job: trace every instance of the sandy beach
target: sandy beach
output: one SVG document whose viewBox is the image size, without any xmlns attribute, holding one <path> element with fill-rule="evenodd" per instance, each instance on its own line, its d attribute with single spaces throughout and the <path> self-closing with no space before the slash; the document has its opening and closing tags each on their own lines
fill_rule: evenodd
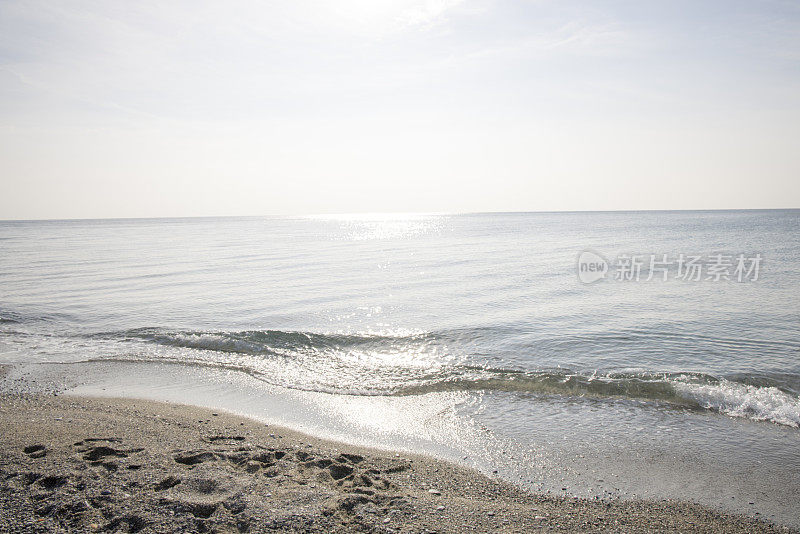
<svg viewBox="0 0 800 534">
<path fill-rule="evenodd" d="M 0 531 L 9 532 L 95 531 L 106 532 L 430 532 L 530 532 L 534 531 L 585 532 L 785 532 L 789 530 L 751 519 L 722 514 L 693 504 L 673 502 L 604 501 L 534 495 L 473 471 L 427 457 L 360 448 L 322 440 L 234 415 L 195 407 L 134 400 L 9 394 L 1 396 L 0 431 L 3 437 L 0 456 Z"/>
</svg>

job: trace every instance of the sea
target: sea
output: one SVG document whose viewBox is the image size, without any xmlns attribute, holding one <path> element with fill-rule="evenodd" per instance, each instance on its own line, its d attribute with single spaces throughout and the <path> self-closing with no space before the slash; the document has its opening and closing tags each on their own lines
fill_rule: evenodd
<svg viewBox="0 0 800 534">
<path fill-rule="evenodd" d="M 800 210 L 699 211 L 437 214 L 363 214 L 281 218 L 261 217 L 23 221 L 0 221 L 0 363 L 6 368 L 0 391 L 142 398 L 212 407 L 349 443 L 431 455 L 464 465 L 535 491 L 574 499 L 683 499 L 800 529 Z"/>
</svg>

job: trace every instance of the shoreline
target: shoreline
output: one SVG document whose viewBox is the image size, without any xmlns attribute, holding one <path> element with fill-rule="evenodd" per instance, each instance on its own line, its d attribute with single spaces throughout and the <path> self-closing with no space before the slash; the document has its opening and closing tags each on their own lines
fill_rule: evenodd
<svg viewBox="0 0 800 534">
<path fill-rule="evenodd" d="M 703 532 L 791 532 L 789 528 L 746 517 L 723 513 L 689 502 L 585 499 L 535 494 L 461 466 L 426 456 L 365 448 L 322 439 L 222 411 L 143 400 L 92 397 L 4 394 L 0 396 L 0 431 L 5 438 L 0 446 L 0 531 L 197 532 L 257 532 L 261 531 L 342 532 L 517 532 L 541 531 L 624 532 L 682 531 Z"/>
</svg>

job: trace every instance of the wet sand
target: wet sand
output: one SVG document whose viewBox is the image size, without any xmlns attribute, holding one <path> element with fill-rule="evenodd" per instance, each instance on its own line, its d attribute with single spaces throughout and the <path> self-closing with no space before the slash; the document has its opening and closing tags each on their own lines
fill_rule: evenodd
<svg viewBox="0 0 800 534">
<path fill-rule="evenodd" d="M 361 448 L 323 440 L 245 418 L 201 408 L 136 400 L 9 394 L 0 396 L 0 532 L 96 531 L 103 532 L 429 532 L 676 532 L 786 532 L 790 530 L 744 517 L 723 514 L 694 504 L 666 501 L 605 501 L 535 495 L 474 471 L 428 457 Z"/>
</svg>

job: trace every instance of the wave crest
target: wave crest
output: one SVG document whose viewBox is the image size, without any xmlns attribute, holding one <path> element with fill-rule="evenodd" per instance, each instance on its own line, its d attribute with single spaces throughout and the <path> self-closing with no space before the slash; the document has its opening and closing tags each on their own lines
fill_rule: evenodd
<svg viewBox="0 0 800 534">
<path fill-rule="evenodd" d="M 793 389 L 762 375 L 739 374 L 723 377 L 694 372 L 616 371 L 586 373 L 563 368 L 534 370 L 504 369 L 470 364 L 469 357 L 457 357 L 449 350 L 447 333 L 423 333 L 388 335 L 352 334 L 329 334 L 293 331 L 263 330 L 232 332 L 170 331 L 153 327 L 94 335 L 102 338 L 168 347 L 180 351 L 170 354 L 163 349 L 126 357 L 124 361 L 155 361 L 238 370 L 277 386 L 330 393 L 356 395 L 415 395 L 437 392 L 478 391 L 604 399 L 633 399 L 692 409 L 704 409 L 736 417 L 800 427 L 800 398 Z"/>
<path fill-rule="evenodd" d="M 800 426 L 800 398 L 791 395 L 775 387 L 762 387 L 723 380 L 716 384 L 695 384 L 676 382 L 674 386 L 677 392 L 684 397 L 693 401 L 703 408 L 735 417 L 742 417 L 760 421 L 768 421 L 797 428 Z"/>
</svg>

